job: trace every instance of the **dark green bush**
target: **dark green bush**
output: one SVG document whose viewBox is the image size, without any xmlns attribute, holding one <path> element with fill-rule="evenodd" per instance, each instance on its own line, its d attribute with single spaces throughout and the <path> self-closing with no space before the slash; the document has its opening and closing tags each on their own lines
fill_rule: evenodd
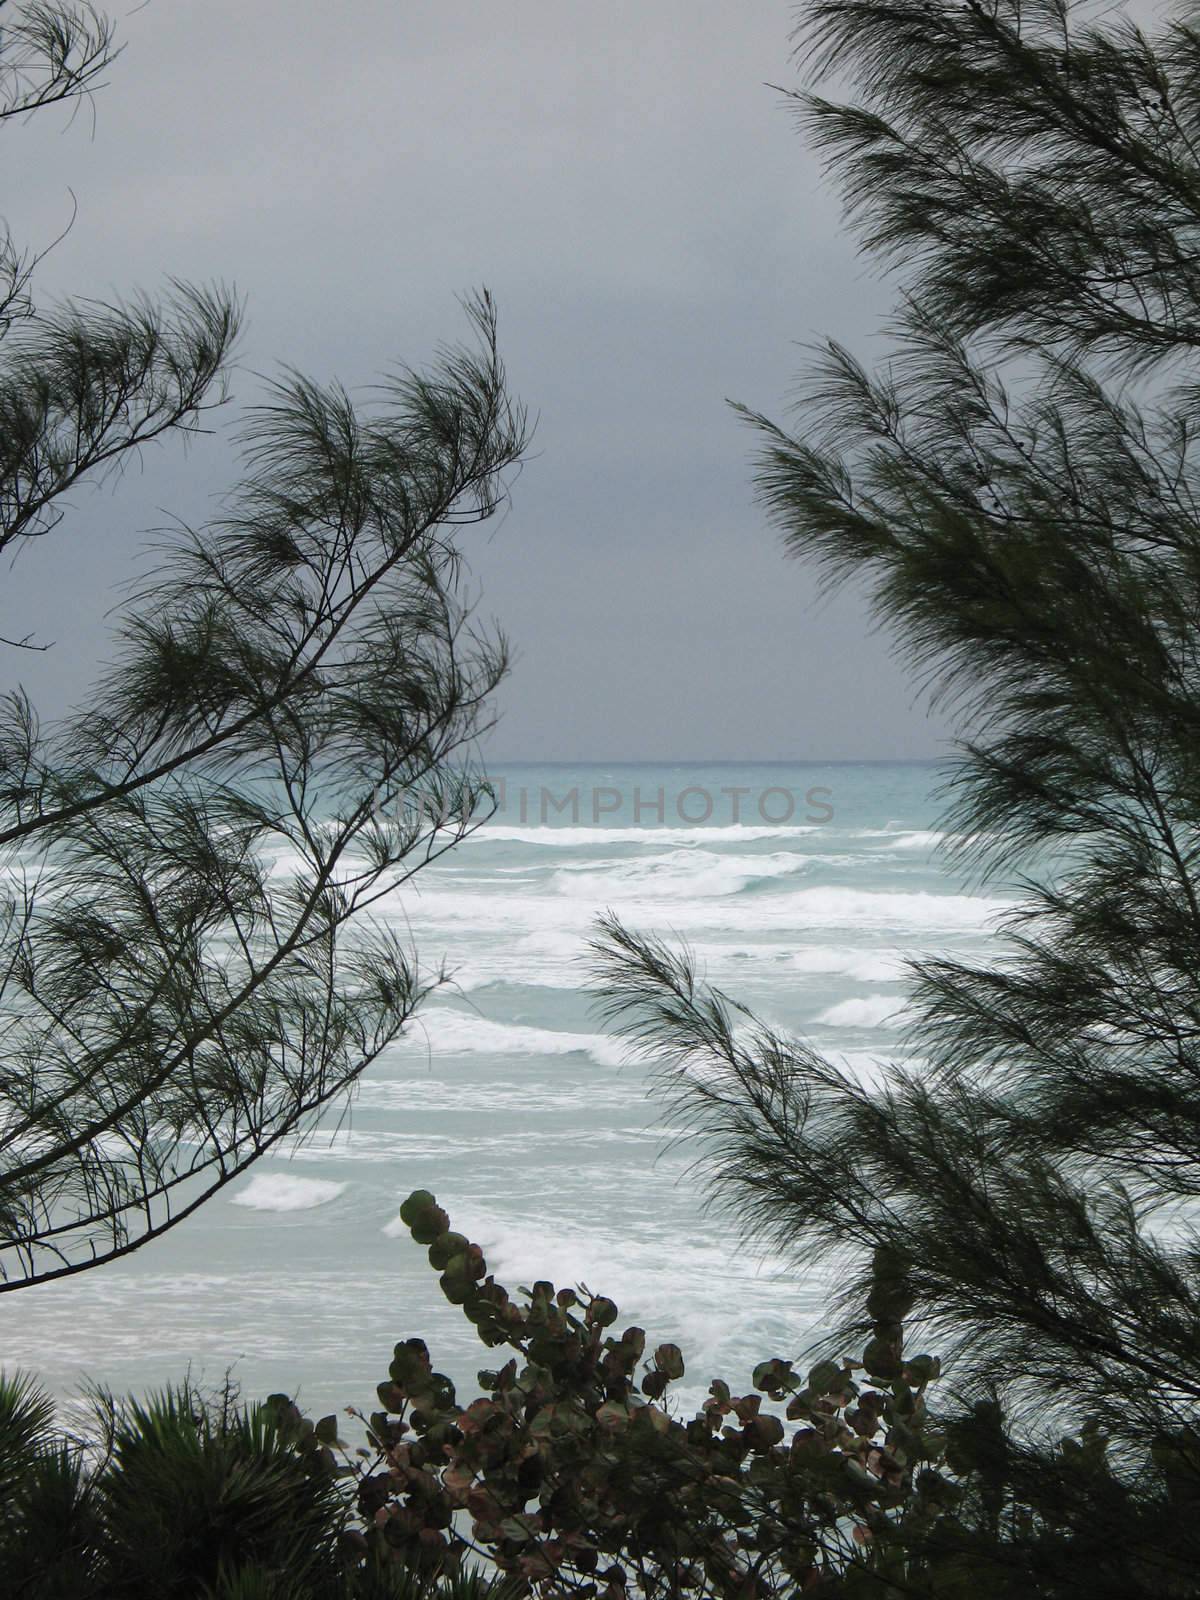
<svg viewBox="0 0 1200 1600">
<path fill-rule="evenodd" d="M 488 1272 L 482 1249 L 454 1231 L 432 1195 L 418 1190 L 400 1211 L 416 1242 L 424 1244 L 448 1300 L 462 1308 L 485 1345 L 512 1349 L 508 1362 L 478 1374 L 483 1394 L 462 1405 L 450 1379 L 434 1370 L 423 1339 L 398 1343 L 368 1428 L 378 1456 L 360 1475 L 357 1497 L 368 1547 L 406 1571 L 445 1572 L 480 1554 L 538 1596 L 683 1597 L 692 1600 L 754 1600 L 818 1587 L 845 1593 L 883 1581 L 909 1583 L 931 1564 L 911 1551 L 937 1534 L 946 1546 L 942 1575 L 951 1576 L 948 1525 L 977 1495 L 978 1472 L 950 1469 L 947 1442 L 930 1424 L 925 1391 L 940 1371 L 935 1357 L 903 1352 L 904 1265 L 887 1256 L 877 1261 L 873 1335 L 862 1361 L 822 1361 L 803 1376 L 782 1356 L 759 1362 L 746 1393 L 714 1378 L 700 1413 L 684 1421 L 670 1402 L 669 1387 L 685 1374 L 684 1355 L 671 1343 L 649 1350 L 642 1328 L 618 1329 L 618 1308 L 608 1297 L 538 1281 L 517 1300 Z"/>
<path fill-rule="evenodd" d="M 456 1232 L 431 1194 L 418 1190 L 400 1211 L 416 1242 L 425 1245 L 448 1300 L 462 1309 L 486 1346 L 512 1350 L 509 1360 L 479 1374 L 481 1394 L 464 1404 L 418 1337 L 399 1342 L 367 1425 L 375 1457 L 355 1466 L 361 1530 L 349 1536 L 377 1573 L 389 1566 L 419 1581 L 465 1571 L 480 1557 L 538 1600 L 771 1600 L 796 1593 L 938 1600 L 1029 1600 L 1050 1573 L 1070 1596 L 1072 1562 L 1096 1566 L 1089 1533 L 1106 1514 L 1115 1526 L 1129 1526 L 1128 1490 L 1108 1460 L 1106 1433 L 1089 1417 L 1060 1442 L 1053 1471 L 1014 1442 L 1000 1396 L 967 1404 L 943 1384 L 938 1358 L 905 1349 L 913 1266 L 891 1246 L 875 1252 L 866 1304 L 867 1343 L 861 1359 L 820 1360 L 804 1374 L 782 1355 L 760 1361 L 743 1392 L 714 1377 L 699 1412 L 688 1418 L 672 1400 L 670 1387 L 686 1372 L 683 1354 L 673 1343 L 650 1347 L 641 1327 L 619 1328 L 618 1308 L 604 1296 L 538 1281 L 514 1298 L 490 1273 L 481 1248 Z"/>
<path fill-rule="evenodd" d="M 348 1526 L 353 1510 L 329 1444 L 331 1418 L 313 1428 L 280 1396 L 260 1406 L 240 1407 L 227 1392 L 218 1403 L 206 1400 L 188 1383 L 141 1401 L 97 1405 L 98 1438 L 86 1443 L 55 1426 L 52 1404 L 30 1378 L 0 1376 L 0 1591 L 7 1600 L 429 1600 L 435 1589 L 449 1600 L 481 1600 L 493 1585 L 480 1576 L 463 1575 L 451 1585 L 379 1560 Z"/>
</svg>

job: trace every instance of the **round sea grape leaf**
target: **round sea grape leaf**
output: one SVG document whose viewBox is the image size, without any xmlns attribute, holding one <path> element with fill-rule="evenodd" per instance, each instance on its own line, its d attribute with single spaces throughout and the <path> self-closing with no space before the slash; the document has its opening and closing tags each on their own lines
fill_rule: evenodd
<svg viewBox="0 0 1200 1600">
<path fill-rule="evenodd" d="M 682 1353 L 677 1345 L 670 1343 L 665 1343 L 658 1346 L 654 1353 L 654 1364 L 657 1372 L 667 1380 L 674 1380 L 684 1377 L 685 1365 Z"/>
<path fill-rule="evenodd" d="M 775 1397 L 781 1397 L 783 1390 L 793 1376 L 791 1362 L 777 1357 L 760 1363 L 753 1369 L 752 1382 L 754 1387 Z"/>
<path fill-rule="evenodd" d="M 325 1446 L 339 1446 L 337 1417 L 334 1413 L 320 1419 L 315 1425 L 314 1430 L 316 1438 Z"/>
<path fill-rule="evenodd" d="M 556 1434 L 563 1435 L 569 1434 L 578 1436 L 588 1434 L 593 1426 L 592 1419 L 584 1409 L 577 1404 L 563 1403 L 558 1406 L 554 1431 Z"/>
<path fill-rule="evenodd" d="M 646 1335 L 644 1329 L 636 1326 L 631 1326 L 624 1331 L 620 1339 L 623 1354 L 632 1354 L 634 1361 L 640 1358 L 645 1348 Z"/>
<path fill-rule="evenodd" d="M 446 1542 L 444 1534 L 435 1528 L 427 1526 L 421 1529 L 418 1535 L 418 1542 L 421 1548 L 421 1554 L 430 1565 L 435 1567 L 440 1563 Z"/>
<path fill-rule="evenodd" d="M 844 1369 L 837 1363 L 830 1360 L 819 1362 L 808 1374 L 806 1387 L 817 1396 L 839 1391 L 845 1379 Z"/>
<path fill-rule="evenodd" d="M 449 1217 L 441 1207 L 436 1207 L 431 1211 L 425 1214 L 409 1229 L 416 1244 L 431 1245 L 443 1232 L 448 1231 Z"/>
<path fill-rule="evenodd" d="M 425 1189 L 412 1192 L 402 1204 L 400 1208 L 400 1218 L 410 1230 L 420 1225 L 440 1209 L 433 1194 Z"/>
<path fill-rule="evenodd" d="M 477 1329 L 490 1328 L 496 1326 L 496 1314 L 495 1309 L 490 1303 L 472 1295 L 464 1303 L 464 1313 Z"/>
<path fill-rule="evenodd" d="M 541 1406 L 528 1423 L 528 1430 L 531 1437 L 539 1439 L 549 1437 L 553 1430 L 557 1407 L 553 1404 Z"/>
<path fill-rule="evenodd" d="M 475 1474 L 473 1468 L 461 1464 L 450 1467 L 442 1476 L 443 1488 L 452 1506 L 456 1508 L 465 1508 L 469 1491 L 473 1484 Z"/>
<path fill-rule="evenodd" d="M 407 1386 L 423 1384 L 431 1371 L 427 1352 L 423 1345 L 415 1345 L 409 1342 L 400 1342 L 394 1348 L 393 1359 L 389 1367 L 389 1375 L 395 1383 Z"/>
<path fill-rule="evenodd" d="M 772 1414 L 756 1415 L 748 1424 L 745 1430 L 750 1439 L 752 1449 L 761 1450 L 769 1449 L 782 1442 L 785 1431 L 782 1423 L 778 1417 Z"/>
<path fill-rule="evenodd" d="M 433 1424 L 424 1434 L 425 1445 L 432 1450 L 445 1453 L 447 1449 L 461 1441 L 462 1433 L 450 1420 L 444 1419 Z"/>
<path fill-rule="evenodd" d="M 877 1337 L 869 1342 L 864 1353 L 864 1364 L 868 1373 L 874 1378 L 890 1379 L 896 1377 L 902 1368 L 892 1339 Z"/>
<path fill-rule="evenodd" d="M 940 1361 L 934 1356 L 927 1354 L 919 1354 L 904 1361 L 904 1375 L 910 1384 L 920 1386 L 938 1377 L 940 1373 Z"/>
<path fill-rule="evenodd" d="M 901 1280 L 906 1277 L 910 1263 L 909 1258 L 895 1246 L 890 1244 L 881 1244 L 874 1249 L 872 1261 L 872 1274 L 875 1281 Z"/>
<path fill-rule="evenodd" d="M 909 1314 L 916 1302 L 916 1295 L 904 1281 L 898 1282 L 888 1280 L 876 1283 L 869 1293 L 867 1300 L 867 1313 L 873 1319 L 900 1321 Z"/>
<path fill-rule="evenodd" d="M 467 1252 L 470 1243 L 464 1235 L 448 1230 L 436 1238 L 429 1246 L 428 1257 L 431 1266 L 437 1270 L 444 1270 L 454 1255 Z"/>
<path fill-rule="evenodd" d="M 503 1538 L 519 1545 L 523 1546 L 533 1541 L 533 1536 L 530 1531 L 527 1520 L 515 1517 L 506 1517 L 500 1524 L 500 1531 Z"/>
<path fill-rule="evenodd" d="M 619 1313 L 617 1305 L 610 1299 L 604 1296 L 596 1296 L 591 1302 L 587 1311 L 587 1319 L 590 1323 L 603 1327 L 609 1326 L 616 1320 Z"/>
<path fill-rule="evenodd" d="M 559 1341 L 551 1334 L 545 1333 L 534 1337 L 526 1348 L 530 1363 L 551 1371 L 559 1364 L 561 1356 L 561 1347 Z"/>
<path fill-rule="evenodd" d="M 408 1197 L 400 1208 L 400 1215 L 416 1242 L 430 1246 L 441 1234 L 449 1229 L 449 1218 L 428 1190 L 416 1190 Z"/>
<path fill-rule="evenodd" d="M 624 1401 L 612 1399 L 605 1402 L 599 1407 L 596 1413 L 596 1421 L 602 1427 L 608 1429 L 614 1429 L 626 1426 L 631 1418 L 630 1406 Z"/>
<path fill-rule="evenodd" d="M 435 1197 L 432 1193 L 426 1190 L 417 1190 L 410 1193 L 400 1208 L 400 1216 L 406 1225 L 411 1227 L 420 1215 L 426 1212 L 437 1204 Z"/>
<path fill-rule="evenodd" d="M 454 1382 L 445 1374 L 438 1372 L 431 1372 L 429 1376 L 428 1391 L 440 1408 L 445 1409 L 454 1408 L 456 1403 L 456 1394 Z"/>
</svg>

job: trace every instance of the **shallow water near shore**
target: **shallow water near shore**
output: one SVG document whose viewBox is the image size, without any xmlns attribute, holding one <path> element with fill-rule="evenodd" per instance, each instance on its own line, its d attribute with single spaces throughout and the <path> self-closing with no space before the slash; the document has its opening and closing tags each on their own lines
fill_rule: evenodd
<svg viewBox="0 0 1200 1600">
<path fill-rule="evenodd" d="M 217 1386 L 229 1367 L 249 1398 L 284 1389 L 315 1415 L 353 1404 L 369 1410 L 397 1339 L 420 1334 L 438 1366 L 465 1387 L 491 1359 L 397 1218 L 401 1200 L 417 1186 L 433 1190 L 456 1226 L 483 1245 L 491 1268 L 510 1288 L 537 1278 L 584 1284 L 617 1300 L 623 1320 L 682 1347 L 688 1367 L 678 1399 L 695 1404 L 715 1374 L 744 1384 L 757 1360 L 799 1352 L 821 1320 L 822 1284 L 785 1263 L 743 1250 L 730 1220 L 705 1212 L 694 1148 L 674 1143 L 665 1107 L 650 1096 L 646 1067 L 628 1064 L 589 1004 L 583 949 L 596 915 L 610 907 L 632 926 L 684 939 L 711 980 L 771 1023 L 868 1074 L 877 1060 L 903 1059 L 904 959 L 938 952 L 980 957 L 996 947 L 992 924 L 1007 902 L 1003 889 L 970 890 L 936 858 L 935 767 L 868 763 L 820 766 L 496 767 L 501 810 L 477 833 L 380 905 L 379 914 L 410 935 L 430 969 L 444 959 L 455 979 L 310 1137 L 271 1154 L 166 1237 L 110 1267 L 0 1297 L 0 1363 L 34 1369 L 64 1399 L 88 1381 L 139 1393 L 185 1374 Z"/>
</svg>

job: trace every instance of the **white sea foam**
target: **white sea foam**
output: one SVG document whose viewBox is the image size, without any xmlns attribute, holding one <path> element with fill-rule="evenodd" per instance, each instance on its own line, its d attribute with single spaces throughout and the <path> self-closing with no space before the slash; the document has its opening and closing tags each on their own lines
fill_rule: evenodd
<svg viewBox="0 0 1200 1600">
<path fill-rule="evenodd" d="M 834 947 L 822 947 L 814 949 L 803 949 L 790 952 L 787 959 L 800 972 L 819 975 L 832 974 L 844 975 L 856 981 L 871 982 L 891 982 L 903 980 L 907 976 L 904 953 L 897 950 L 865 951 Z"/>
<path fill-rule="evenodd" d="M 523 826 L 489 823 L 479 828 L 471 837 L 472 842 L 515 842 L 552 848 L 585 849 L 604 848 L 613 844 L 637 844 L 653 846 L 696 843 L 716 846 L 753 840 L 794 838 L 821 831 L 822 825 L 758 825 L 740 824 L 679 827 Z"/>
<path fill-rule="evenodd" d="M 884 996 L 852 997 L 832 1005 L 820 1013 L 814 1021 L 827 1026 L 868 1028 L 901 1026 L 904 1020 L 903 1008 L 894 997 Z"/>
<path fill-rule="evenodd" d="M 617 1041 L 604 1034 L 562 1031 L 515 1023 L 506 1023 L 472 1013 L 443 1007 L 430 1007 L 420 1013 L 419 1020 L 401 1040 L 397 1049 L 427 1051 L 436 1055 L 472 1055 L 533 1056 L 585 1054 L 601 1065 L 620 1065 L 624 1058 L 624 1051 Z"/>
<path fill-rule="evenodd" d="M 474 1129 L 451 1134 L 438 1134 L 427 1129 L 415 1134 L 406 1134 L 397 1129 L 374 1133 L 357 1126 L 345 1126 L 316 1136 L 281 1142 L 280 1151 L 290 1161 L 314 1164 L 385 1164 L 393 1169 L 397 1161 L 430 1160 L 441 1163 L 452 1157 L 460 1157 L 468 1151 L 477 1154 L 502 1145 L 506 1139 Z M 414 1094 L 410 1101 L 398 1096 L 371 1102 L 372 1106 L 408 1113 L 433 1109 L 428 1099 Z"/>
<path fill-rule="evenodd" d="M 898 892 L 831 886 L 781 891 L 751 898 L 673 899 L 665 908 L 660 896 L 633 878 L 606 901 L 597 899 L 594 887 L 581 882 L 585 873 L 574 877 L 575 892 L 534 895 L 523 893 L 477 893 L 440 885 L 417 894 L 400 891 L 382 898 L 376 907 L 380 913 L 398 915 L 415 933 L 442 928 L 458 942 L 465 933 L 502 926 L 508 939 L 558 929 L 575 929 L 582 941 L 590 932 L 596 913 L 608 903 L 638 926 L 649 926 L 665 933 L 711 930 L 720 934 L 767 931 L 776 938 L 786 928 L 801 933 L 814 928 L 865 930 L 881 928 L 909 930 L 914 936 L 931 932 L 987 929 L 990 921 L 1012 907 L 1009 901 L 967 894 L 920 891 Z"/>
<path fill-rule="evenodd" d="M 477 1120 L 481 1101 L 485 1100 L 489 1116 L 502 1113 L 564 1113 L 577 1115 L 581 1121 L 634 1105 L 643 1095 L 641 1083 L 620 1073 L 592 1073 L 588 1055 L 578 1076 L 565 1072 L 559 1051 L 554 1067 L 537 1075 L 523 1072 L 504 1081 L 498 1074 L 481 1089 L 477 1074 L 457 1076 L 453 1064 L 431 1074 L 419 1069 L 401 1077 L 362 1084 L 357 1104 L 372 1111 L 464 1113 L 472 1136 L 493 1137 L 491 1122 Z"/>
<path fill-rule="evenodd" d="M 572 938 L 564 954 L 568 959 L 551 966 L 526 961 L 522 963 L 512 958 L 493 959 L 489 962 L 470 962 L 452 970 L 453 987 L 465 994 L 485 990 L 515 986 L 537 988 L 576 988 L 580 979 L 580 971 L 569 964 L 569 960 L 578 950 L 577 942 Z"/>
<path fill-rule="evenodd" d="M 578 992 L 587 979 L 586 940 L 591 931 L 588 918 L 570 926 L 548 928 L 476 949 L 452 967 L 453 986 L 464 994 L 508 987 L 555 988 Z M 808 973 L 839 974 L 864 982 L 896 981 L 905 977 L 902 951 L 866 952 L 834 947 L 797 951 L 794 941 L 724 940 L 706 937 L 692 941 L 704 973 L 723 971 L 727 979 L 757 963 L 765 967 L 787 965 Z M 665 920 L 676 921 L 674 904 Z"/>
<path fill-rule="evenodd" d="M 231 1196 L 231 1203 L 257 1210 L 284 1212 L 311 1209 L 332 1201 L 346 1189 L 347 1184 L 278 1173 L 256 1174 L 246 1186 Z"/>
<path fill-rule="evenodd" d="M 667 853 L 624 860 L 566 864 L 551 878 L 554 888 L 575 898 L 586 897 L 598 905 L 635 893 L 667 901 L 734 895 L 753 882 L 797 874 L 809 869 L 807 858 L 793 851 L 759 855 L 722 855 L 699 849 L 682 849 Z"/>
<path fill-rule="evenodd" d="M 247 1392 L 298 1386 L 316 1415 L 368 1397 L 381 1353 L 406 1334 L 429 1336 L 437 1365 L 471 1388 L 482 1356 L 472 1327 L 448 1311 L 422 1249 L 379 1234 L 412 1188 L 431 1188 L 510 1286 L 545 1275 L 614 1295 L 624 1318 L 682 1346 L 697 1401 L 716 1372 L 743 1390 L 756 1359 L 796 1351 L 821 1313 L 822 1283 L 739 1251 L 734 1231 L 705 1211 L 691 1144 L 664 1149 L 682 1118 L 650 1090 L 646 1066 L 615 1067 L 623 1052 L 588 1009 L 585 950 L 597 913 L 609 905 L 631 927 L 687 941 L 710 979 L 787 1033 L 790 1028 L 863 1085 L 879 1084 L 891 1058 L 920 1073 L 882 1017 L 905 1005 L 903 958 L 938 953 L 993 960 L 988 922 L 1006 903 L 968 892 L 928 854 L 938 842 L 921 775 L 900 770 L 836 777 L 837 816 L 828 824 L 766 825 L 744 804 L 745 826 L 634 827 L 619 812 L 600 819 L 610 827 L 521 825 L 511 809 L 376 907 L 430 967 L 444 957 L 465 993 L 438 993 L 400 1042 L 369 1070 L 356 1098 L 332 1106 L 324 1127 L 305 1141 L 285 1141 L 291 1165 L 277 1160 L 226 1203 L 204 1208 L 191 1227 L 160 1245 L 170 1271 L 63 1279 L 0 1326 L 13 1358 L 38 1363 L 60 1394 L 75 1391 L 84 1370 L 119 1389 L 164 1381 L 195 1360 L 217 1379 L 234 1358 Z M 272 864 L 274 884 L 302 864 L 282 838 Z"/>
<path fill-rule="evenodd" d="M 1010 908 L 1010 901 L 956 893 L 896 892 L 830 887 L 802 890 L 738 910 L 752 927 L 761 920 L 793 919 L 798 927 L 806 924 L 847 927 L 900 926 L 921 930 L 986 928 L 990 921 Z"/>
</svg>

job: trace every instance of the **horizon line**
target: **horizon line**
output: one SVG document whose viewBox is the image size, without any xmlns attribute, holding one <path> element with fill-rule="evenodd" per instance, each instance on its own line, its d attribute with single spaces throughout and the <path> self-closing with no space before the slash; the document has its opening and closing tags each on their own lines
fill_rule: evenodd
<svg viewBox="0 0 1200 1600">
<path fill-rule="evenodd" d="M 485 765 L 498 766 L 561 767 L 709 767 L 890 766 L 934 766 L 944 763 L 946 756 L 903 757 L 743 758 L 645 758 L 577 759 L 508 757 L 485 760 Z"/>
</svg>

